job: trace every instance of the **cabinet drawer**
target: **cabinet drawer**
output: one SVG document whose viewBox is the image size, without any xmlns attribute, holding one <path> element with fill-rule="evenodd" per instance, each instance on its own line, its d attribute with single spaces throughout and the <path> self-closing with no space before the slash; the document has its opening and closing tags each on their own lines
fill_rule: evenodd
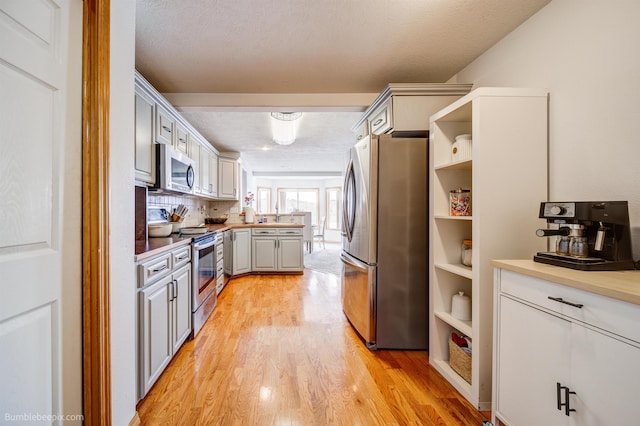
<svg viewBox="0 0 640 426">
<path fill-rule="evenodd" d="M 171 253 L 167 253 L 149 260 L 143 263 L 139 264 L 139 278 L 138 283 L 140 288 L 147 286 L 163 276 L 167 275 L 171 270 Z"/>
<path fill-rule="evenodd" d="M 279 235 L 302 235 L 303 231 L 302 228 L 287 228 L 285 229 L 279 229 L 278 232 Z"/>
<path fill-rule="evenodd" d="M 383 134 L 392 128 L 392 107 L 391 100 L 390 100 L 373 114 L 371 119 L 369 120 L 371 133 L 377 135 Z"/>
<path fill-rule="evenodd" d="M 190 262 L 191 258 L 191 245 L 178 249 L 172 252 L 172 264 L 173 269 L 178 268 Z"/>
<path fill-rule="evenodd" d="M 252 228 L 252 235 L 277 235 L 278 231 L 278 229 L 274 228 Z"/>
<path fill-rule="evenodd" d="M 357 129 L 356 134 L 356 141 L 358 141 L 369 135 L 369 121 L 365 119 L 365 122 Z"/>
<path fill-rule="evenodd" d="M 640 343 L 640 306 L 547 281 L 505 270 L 499 270 L 500 275 L 499 279 L 501 292 L 573 319 Z M 582 305 L 582 307 L 574 306 L 569 304 Z"/>
</svg>

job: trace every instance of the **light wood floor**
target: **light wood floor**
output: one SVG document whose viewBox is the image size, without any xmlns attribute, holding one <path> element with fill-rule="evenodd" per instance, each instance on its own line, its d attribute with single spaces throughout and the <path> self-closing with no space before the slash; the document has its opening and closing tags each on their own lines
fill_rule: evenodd
<svg viewBox="0 0 640 426">
<path fill-rule="evenodd" d="M 479 425 L 489 418 L 489 413 L 480 413 L 464 400 L 428 363 L 428 354 L 422 351 L 369 351 L 351 327 L 341 310 L 339 277 L 305 269 L 304 276 L 250 276 L 232 280 L 219 297 L 218 306 L 197 337 L 184 345 L 145 399 L 138 404 L 138 412 L 143 425 L 410 425 Z"/>
</svg>

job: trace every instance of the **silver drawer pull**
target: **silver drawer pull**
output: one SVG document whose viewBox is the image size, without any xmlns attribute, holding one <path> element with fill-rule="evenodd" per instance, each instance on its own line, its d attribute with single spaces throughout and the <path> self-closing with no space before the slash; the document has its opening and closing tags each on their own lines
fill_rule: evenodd
<svg viewBox="0 0 640 426">
<path fill-rule="evenodd" d="M 181 261 L 187 258 L 189 256 L 181 256 L 176 258 L 177 261 Z"/>
<path fill-rule="evenodd" d="M 583 308 L 584 305 L 582 304 L 578 304 L 566 301 L 559 297 L 554 297 L 548 296 L 548 299 L 561 303 L 565 304 L 578 308 Z"/>
<path fill-rule="evenodd" d="M 162 128 L 166 131 L 170 133 L 172 132 L 171 128 L 168 127 L 163 125 Z"/>
<path fill-rule="evenodd" d="M 376 126 L 382 123 L 383 122 L 383 118 L 380 118 L 374 122 L 373 125 L 374 126 Z"/>
<path fill-rule="evenodd" d="M 169 267 L 165 264 L 160 267 L 158 268 L 151 269 L 151 272 L 159 272 L 168 268 Z"/>
</svg>

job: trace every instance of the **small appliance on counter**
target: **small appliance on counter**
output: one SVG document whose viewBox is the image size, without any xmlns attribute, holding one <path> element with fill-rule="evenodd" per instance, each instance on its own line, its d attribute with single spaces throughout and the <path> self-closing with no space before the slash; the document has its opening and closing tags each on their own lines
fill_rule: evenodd
<svg viewBox="0 0 640 426">
<path fill-rule="evenodd" d="M 547 223 L 558 225 L 552 229 L 537 229 L 536 234 L 541 237 L 550 236 L 557 236 L 555 251 L 551 252 L 539 252 L 534 257 L 534 261 L 558 266 L 587 271 L 626 270 L 631 270 L 635 269 L 631 248 L 630 225 L 627 201 L 599 201 L 595 202 L 541 202 L 539 217 L 547 220 Z"/>
<path fill-rule="evenodd" d="M 147 214 L 148 220 L 147 225 L 148 231 L 147 233 L 149 237 L 168 237 L 172 232 L 172 224 L 168 220 L 168 213 L 166 209 L 162 208 L 149 207 Z"/>
</svg>

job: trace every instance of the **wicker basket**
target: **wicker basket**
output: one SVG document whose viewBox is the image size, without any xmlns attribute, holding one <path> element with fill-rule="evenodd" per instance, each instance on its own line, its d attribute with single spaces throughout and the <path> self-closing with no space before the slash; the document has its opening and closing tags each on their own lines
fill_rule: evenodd
<svg viewBox="0 0 640 426">
<path fill-rule="evenodd" d="M 450 364 L 451 368 L 455 371 L 467 382 L 471 385 L 471 356 L 465 352 L 455 343 L 450 339 L 449 342 L 449 350 Z"/>
</svg>

